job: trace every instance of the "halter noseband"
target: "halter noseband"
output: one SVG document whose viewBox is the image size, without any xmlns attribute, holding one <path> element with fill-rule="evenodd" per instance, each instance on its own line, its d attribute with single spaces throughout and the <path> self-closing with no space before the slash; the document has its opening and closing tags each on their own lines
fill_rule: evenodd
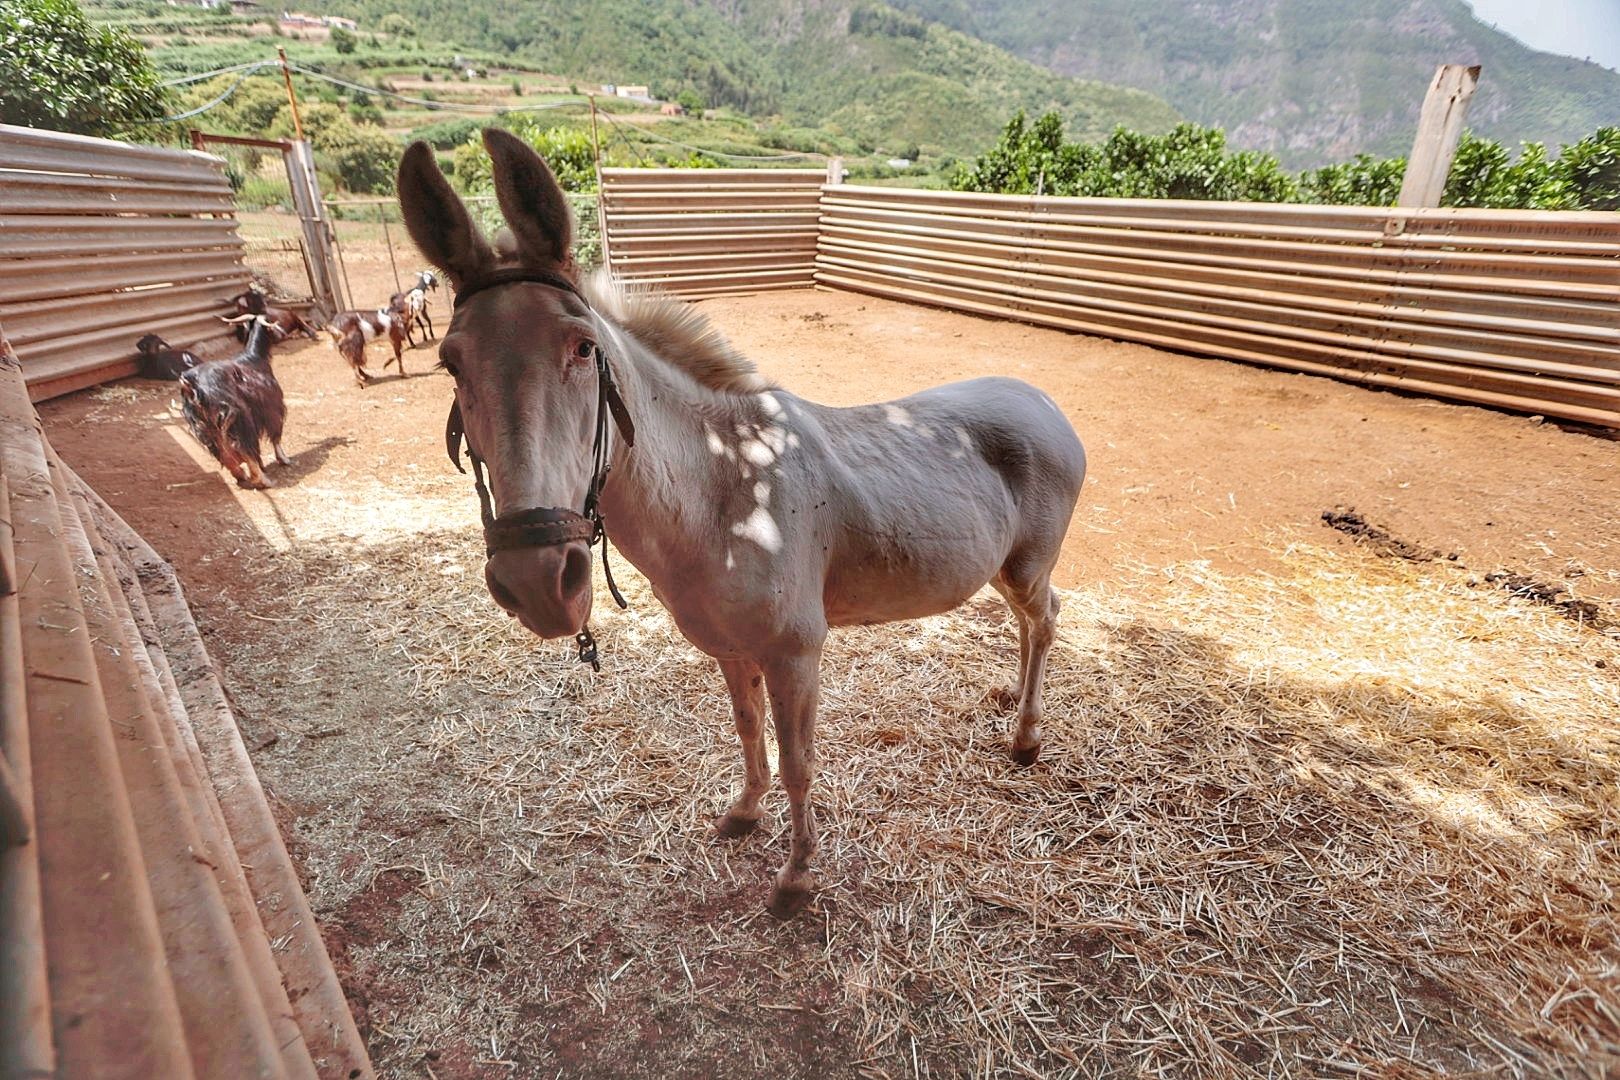
<svg viewBox="0 0 1620 1080">
<path fill-rule="evenodd" d="M 487 557 L 501 550 L 552 546 L 579 540 L 592 547 L 601 539 L 604 574 L 613 599 L 622 609 L 628 606 L 612 577 L 604 521 L 599 508 L 600 495 L 610 471 L 607 421 L 610 414 L 627 447 L 634 446 L 634 426 L 601 346 L 593 344 L 598 389 L 593 450 L 593 471 L 581 512 L 555 507 L 532 507 L 496 515 L 484 475 L 484 462 L 468 442 L 466 448 L 479 500 Z M 590 308 L 577 287 L 562 276 L 541 270 L 515 268 L 498 270 L 464 283 L 455 296 L 454 307 L 458 308 L 473 294 L 491 288 L 518 282 L 537 283 L 569 292 Z M 452 402 L 446 425 L 446 450 L 457 471 L 467 472 L 460 459 L 466 431 L 458 401 Z M 576 637 L 579 660 L 601 670 L 594 638 L 587 626 Z"/>
</svg>

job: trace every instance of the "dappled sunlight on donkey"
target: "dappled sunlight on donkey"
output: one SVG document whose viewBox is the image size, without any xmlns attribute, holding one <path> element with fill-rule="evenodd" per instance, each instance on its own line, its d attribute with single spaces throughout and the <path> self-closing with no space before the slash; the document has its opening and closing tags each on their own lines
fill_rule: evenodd
<svg viewBox="0 0 1620 1080">
<path fill-rule="evenodd" d="M 540 637 L 579 636 L 582 658 L 590 655 L 591 547 L 610 528 L 613 541 L 646 577 L 686 639 L 718 662 L 731 695 L 746 777 L 743 791 L 716 824 L 721 835 L 740 836 L 755 828 L 770 780 L 763 726 L 768 694 L 792 816 L 791 852 L 769 900 L 772 914 L 790 917 L 810 900 L 817 838 L 810 801 L 821 653 L 829 628 L 914 618 L 951 609 L 990 582 L 1017 615 L 1021 642 L 1012 757 L 1032 765 L 1040 751 L 1043 677 L 1059 608 L 1050 580 L 1084 477 L 1085 455 L 1071 424 L 1047 395 L 1015 379 L 989 378 L 935 388 L 886 405 L 830 409 L 769 386 L 693 308 L 657 296 L 624 294 L 604 278 L 582 282 L 571 254 L 572 228 L 564 195 L 540 157 L 514 136 L 493 128 L 484 133 L 502 212 L 514 236 L 497 251 L 480 235 L 422 142 L 407 150 L 398 177 L 405 218 L 417 247 L 447 274 L 458 298 L 439 356 L 457 385 L 447 437 L 453 460 L 464 436 L 484 512 L 488 589 L 499 604 Z"/>
</svg>

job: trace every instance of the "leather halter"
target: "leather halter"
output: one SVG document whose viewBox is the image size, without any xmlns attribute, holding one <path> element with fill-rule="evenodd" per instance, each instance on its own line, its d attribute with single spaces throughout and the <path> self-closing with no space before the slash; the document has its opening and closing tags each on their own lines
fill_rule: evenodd
<svg viewBox="0 0 1620 1080">
<path fill-rule="evenodd" d="M 555 507 L 531 507 L 496 515 L 484 475 L 484 463 L 467 438 L 458 400 L 452 402 L 446 423 L 446 450 L 457 471 L 467 472 L 460 460 L 464 442 L 479 500 L 487 557 L 501 550 L 553 546 L 579 540 L 592 547 L 601 539 L 604 575 L 613 599 L 622 608 L 629 606 L 615 584 L 608 560 L 608 542 L 599 503 L 610 469 L 607 423 L 610 414 L 627 447 L 634 447 L 634 425 L 617 386 L 604 350 L 592 343 L 598 388 L 593 449 L 593 471 L 581 511 Z M 463 283 L 453 302 L 457 309 L 471 296 L 486 289 L 519 282 L 537 283 L 571 293 L 589 308 L 589 304 L 574 284 L 562 276 L 542 270 L 509 267 Z M 595 642 L 587 626 L 576 637 L 579 660 L 601 670 Z"/>
</svg>

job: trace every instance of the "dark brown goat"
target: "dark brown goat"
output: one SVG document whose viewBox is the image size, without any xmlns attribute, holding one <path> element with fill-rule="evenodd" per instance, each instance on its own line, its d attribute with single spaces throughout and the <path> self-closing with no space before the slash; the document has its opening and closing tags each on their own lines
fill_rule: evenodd
<svg viewBox="0 0 1620 1080">
<path fill-rule="evenodd" d="M 337 350 L 354 370 L 357 384 L 364 387 L 374 376 L 364 368 L 365 347 L 368 343 L 379 338 L 386 338 L 393 348 L 393 359 L 384 363 L 385 372 L 389 363 L 397 364 L 402 378 L 406 375 L 403 368 L 402 350 L 407 338 L 405 316 L 396 314 L 391 308 L 381 308 L 374 311 L 342 311 L 327 322 L 324 329 L 332 338 Z"/>
<path fill-rule="evenodd" d="M 271 306 L 263 293 L 255 289 L 248 289 L 231 298 L 228 302 L 233 307 L 233 316 L 222 317 L 225 321 L 236 323 L 236 334 L 239 341 L 247 342 L 250 324 L 240 318 L 246 315 L 263 316 L 280 329 L 283 338 L 302 333 L 311 340 L 318 340 L 317 332 L 310 324 L 294 311 L 288 308 Z"/>
<path fill-rule="evenodd" d="M 174 380 L 184 372 L 201 362 L 197 356 L 188 350 L 174 348 L 158 335 L 148 334 L 137 340 L 136 347 L 138 358 L 139 372 L 144 378 Z"/>
<path fill-rule="evenodd" d="M 286 411 L 282 390 L 270 367 L 270 347 L 285 337 L 279 326 L 262 316 L 243 316 L 250 333 L 245 350 L 234 358 L 203 362 L 183 373 L 179 380 L 183 413 L 192 433 L 228 471 L 240 487 L 262 489 L 272 485 L 265 475 L 260 450 L 261 437 L 270 439 L 276 461 L 284 466 L 291 462 L 280 447 Z"/>
</svg>

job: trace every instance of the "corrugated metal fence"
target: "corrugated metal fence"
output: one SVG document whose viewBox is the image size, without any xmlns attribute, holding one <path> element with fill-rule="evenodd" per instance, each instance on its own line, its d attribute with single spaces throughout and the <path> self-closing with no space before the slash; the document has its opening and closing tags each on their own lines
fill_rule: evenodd
<svg viewBox="0 0 1620 1080">
<path fill-rule="evenodd" d="M 830 185 L 823 194 L 816 281 L 821 284 L 1388 387 L 1613 426 L 1620 425 L 1620 213 L 1412 209 L 1008 196 Z"/>
<path fill-rule="evenodd" d="M 40 430 L 19 366 L 0 335 L 0 1076 L 355 1078 L 372 1069 L 296 875 L 171 568 L 57 458 Z"/>
<path fill-rule="evenodd" d="M 821 189 L 828 176 L 823 169 L 604 169 L 602 180 L 604 247 L 615 273 L 623 280 L 656 283 L 666 290 L 690 297 L 811 286 L 813 282 Z"/>
<path fill-rule="evenodd" d="M 185 347 L 224 337 L 220 301 L 243 289 L 248 279 L 234 217 L 233 195 L 220 159 L 204 154 L 0 125 L 0 316 L 23 363 L 31 395 L 38 400 L 134 372 L 134 340 L 149 331 Z"/>
<path fill-rule="evenodd" d="M 814 173 L 735 170 L 607 170 L 604 201 L 612 267 L 626 279 L 659 281 L 688 296 L 803 286 L 806 236 L 817 239 L 813 279 L 817 284 L 1461 400 L 1620 427 L 1620 214 L 1305 206 L 1301 205 L 1008 196 L 830 184 L 820 188 L 814 228 L 804 208 Z"/>
</svg>

